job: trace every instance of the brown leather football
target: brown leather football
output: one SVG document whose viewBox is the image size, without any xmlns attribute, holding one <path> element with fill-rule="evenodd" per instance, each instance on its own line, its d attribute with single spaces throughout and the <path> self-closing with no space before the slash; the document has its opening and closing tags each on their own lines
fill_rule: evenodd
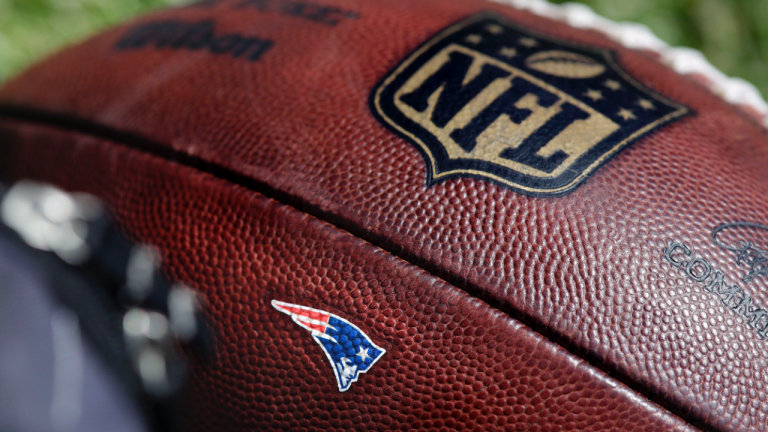
<svg viewBox="0 0 768 432">
<path fill-rule="evenodd" d="M 261 430 L 667 430 L 768 431 L 768 135 L 752 111 L 724 101 L 701 76 L 679 74 L 653 51 L 628 48 L 597 29 L 581 29 L 528 10 L 477 0 L 219 0 L 155 13 L 111 30 L 47 59 L 0 89 L 0 164 L 3 181 L 30 177 L 105 199 L 120 225 L 136 240 L 156 244 L 164 254 L 166 274 L 201 291 L 219 337 L 215 360 L 194 365 L 184 404 L 191 431 Z"/>
</svg>

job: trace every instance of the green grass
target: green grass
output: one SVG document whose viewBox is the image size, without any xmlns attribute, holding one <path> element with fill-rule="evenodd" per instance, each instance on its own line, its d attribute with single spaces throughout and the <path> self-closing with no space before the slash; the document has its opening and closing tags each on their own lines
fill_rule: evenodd
<svg viewBox="0 0 768 432">
<path fill-rule="evenodd" d="M 741 77 L 758 86 L 764 95 L 768 95 L 768 0 L 585 0 L 581 2 L 587 4 L 600 14 L 613 20 L 639 22 L 648 26 L 663 40 L 673 46 L 687 46 L 701 50 L 713 64 L 728 75 Z M 555 0 L 557 4 L 564 0 Z"/>
<path fill-rule="evenodd" d="M 130 17 L 153 9 L 182 2 L 175 0 L 0 0 L 0 82 L 29 65 L 41 57 L 61 47 L 75 42 L 102 29 L 125 20 Z"/>
<path fill-rule="evenodd" d="M 703 51 L 713 64 L 729 75 L 742 77 L 755 84 L 768 96 L 768 0 L 583 0 L 600 14 L 616 21 L 634 21 L 648 25 L 659 37 L 672 45 L 693 47 Z M 0 82 L 21 70 L 39 58 L 65 45 L 72 43 L 104 28 L 155 8 L 182 3 L 186 0 L 0 0 Z M 564 0 L 553 0 L 560 4 Z"/>
</svg>

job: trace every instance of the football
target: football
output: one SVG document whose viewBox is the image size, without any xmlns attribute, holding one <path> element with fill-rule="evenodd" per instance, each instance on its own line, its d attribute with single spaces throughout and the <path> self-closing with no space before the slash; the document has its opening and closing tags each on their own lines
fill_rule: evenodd
<svg viewBox="0 0 768 432">
<path fill-rule="evenodd" d="M 182 407 L 189 431 L 299 430 L 766 431 L 768 427 L 768 140 L 765 103 L 748 84 L 722 76 L 692 51 L 667 47 L 640 26 L 611 23 L 578 6 L 553 6 L 541 1 L 421 0 L 207 0 L 141 17 L 53 55 L 0 88 L 0 181 L 32 180 L 99 197 L 122 230 L 134 241 L 157 246 L 166 276 L 197 291 L 216 334 L 215 354 L 206 360 L 189 351 L 190 372 Z"/>
</svg>

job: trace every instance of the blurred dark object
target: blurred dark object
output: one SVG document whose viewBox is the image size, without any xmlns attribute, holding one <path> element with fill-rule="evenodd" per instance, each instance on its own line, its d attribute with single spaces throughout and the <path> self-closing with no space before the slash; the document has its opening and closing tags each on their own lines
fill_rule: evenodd
<svg viewBox="0 0 768 432">
<path fill-rule="evenodd" d="M 180 285 L 170 285 L 158 272 L 159 257 L 152 247 L 134 245 L 117 231 L 96 199 L 83 194 L 68 194 L 49 186 L 23 181 L 0 195 L 0 356 L 0 430 L 9 432 L 34 431 L 173 431 L 181 428 L 177 408 L 187 369 L 180 350 L 182 345 L 207 353 L 212 345 L 212 335 L 199 310 L 199 302 L 192 291 Z"/>
</svg>

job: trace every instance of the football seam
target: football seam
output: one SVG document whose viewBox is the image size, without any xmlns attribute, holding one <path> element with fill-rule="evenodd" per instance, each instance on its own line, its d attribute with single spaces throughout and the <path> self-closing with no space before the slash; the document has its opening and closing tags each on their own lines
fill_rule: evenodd
<svg viewBox="0 0 768 432">
<path fill-rule="evenodd" d="M 298 196 L 278 189 L 264 182 L 221 165 L 171 148 L 136 133 L 125 131 L 74 116 L 7 104 L 0 104 L 0 120 L 11 120 L 53 128 L 106 141 L 202 172 L 229 183 L 260 194 L 281 204 L 313 217 L 373 246 L 409 264 L 487 304 L 489 308 L 497 310 L 522 324 L 533 332 L 611 378 L 639 397 L 646 399 L 670 415 L 678 418 L 690 427 L 701 430 L 715 430 L 705 419 L 689 419 L 682 407 L 678 408 L 661 395 L 655 396 L 653 390 L 632 380 L 624 374 L 617 374 L 587 352 L 571 344 L 543 323 L 537 324 L 535 319 L 505 305 L 500 301 L 488 295 L 482 295 L 482 290 L 470 282 L 453 276 L 411 254 L 405 253 L 402 247 L 331 212 L 326 211 Z"/>
</svg>

